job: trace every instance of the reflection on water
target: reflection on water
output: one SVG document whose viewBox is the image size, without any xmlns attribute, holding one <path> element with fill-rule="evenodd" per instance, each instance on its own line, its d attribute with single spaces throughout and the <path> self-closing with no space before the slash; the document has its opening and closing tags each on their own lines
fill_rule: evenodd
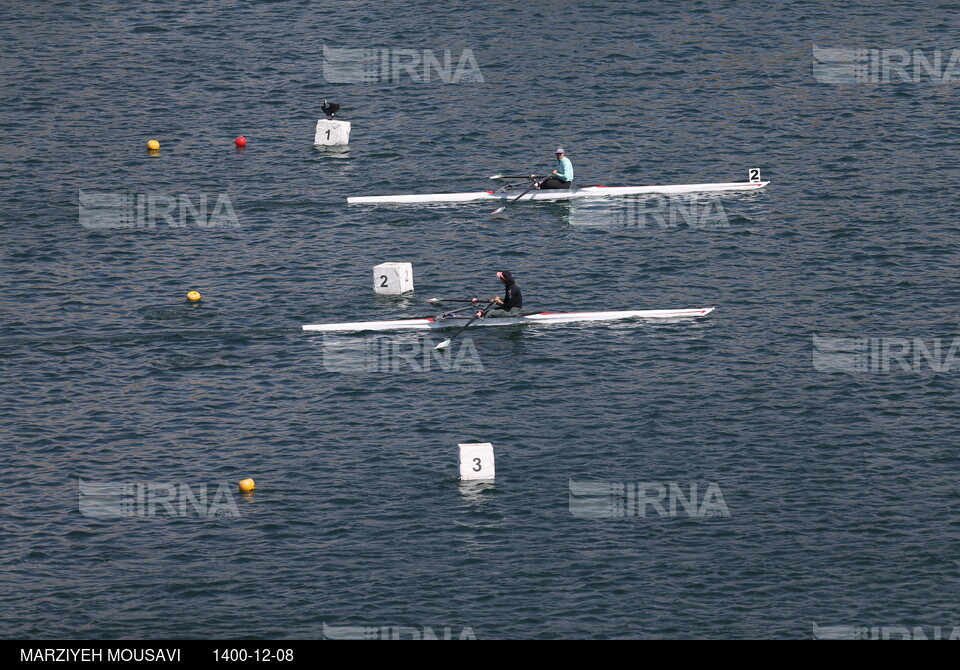
<svg viewBox="0 0 960 670">
<path fill-rule="evenodd" d="M 485 496 L 495 488 L 495 480 L 476 480 L 472 481 L 458 481 L 458 492 L 464 502 L 473 505 L 481 505 L 485 500 Z"/>
</svg>

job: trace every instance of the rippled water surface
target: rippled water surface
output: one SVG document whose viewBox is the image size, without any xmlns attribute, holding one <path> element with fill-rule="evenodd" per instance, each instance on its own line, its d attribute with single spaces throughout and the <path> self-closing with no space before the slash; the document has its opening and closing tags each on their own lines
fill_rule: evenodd
<svg viewBox="0 0 960 670">
<path fill-rule="evenodd" d="M 693 2 L 428 3 L 410 2 L 177 2 L 145 8 L 127 3 L 21 3 L 3 19 L 0 187 L 3 191 L 0 426 L 3 472 L 0 620 L 8 637 L 144 638 L 320 637 L 327 626 L 469 627 L 477 637 L 812 637 L 812 626 L 959 626 L 958 374 L 923 364 L 910 371 L 818 371 L 813 336 L 942 339 L 944 356 L 958 332 L 958 84 L 932 82 L 827 84 L 812 75 L 812 47 L 950 51 L 958 47 L 957 4 Z M 453 369 L 430 357 L 387 362 L 388 347 L 425 348 L 441 335 L 340 336 L 336 343 L 381 349 L 363 371 L 337 371 L 323 355 L 332 340 L 301 332 L 300 324 L 431 315 L 426 297 L 490 294 L 500 268 L 515 273 L 529 308 L 547 311 L 711 307 L 717 311 L 701 320 L 478 329 L 454 349 L 477 369 Z M 724 194 L 712 203 L 722 217 L 705 226 L 637 219 L 649 200 L 519 203 L 495 218 L 490 203 L 401 207 L 346 206 L 346 196 L 481 190 L 492 173 L 544 169 L 557 142 L 566 146 L 582 186 L 741 181 L 756 166 L 772 184 L 761 192 Z M 230 199 L 239 227 L 99 229 L 79 225 L 79 191 Z M 408 74 L 364 83 L 329 83 L 323 75 L 324 46 L 471 52 L 484 81 L 416 82 Z M 570 482 L 718 487 L 730 516 L 660 515 L 585 518 L 570 511 Z M 80 482 L 228 487 L 237 516 L 99 516 L 82 513 Z M 495 444 L 498 479 L 480 487 L 457 483 L 456 444 L 472 440 Z M 340 103 L 354 130 L 347 150 L 315 149 L 312 132 L 324 97 Z M 401 299 L 373 295 L 369 268 L 385 260 L 413 263 L 417 292 Z M 705 206 L 702 196 L 658 201 L 666 210 Z M 245 476 L 258 481 L 254 494 L 232 494 Z M 190 288 L 204 293 L 201 305 L 182 302 Z M 160 155 L 146 154 L 148 138 L 161 141 Z M 250 144 L 240 153 L 231 140 L 242 133 Z"/>
</svg>

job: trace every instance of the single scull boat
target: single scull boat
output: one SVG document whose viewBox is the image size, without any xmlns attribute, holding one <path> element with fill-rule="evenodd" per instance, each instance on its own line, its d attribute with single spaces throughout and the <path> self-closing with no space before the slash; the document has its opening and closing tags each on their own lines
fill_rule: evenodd
<svg viewBox="0 0 960 670">
<path fill-rule="evenodd" d="M 486 200 L 500 200 L 516 198 L 520 200 L 551 200 L 590 197 L 619 196 L 646 194 L 677 194 L 725 191 L 752 191 L 765 187 L 770 181 L 740 182 L 676 185 L 668 185 L 612 187 L 599 186 L 565 189 L 532 190 L 528 193 L 523 193 L 531 187 L 511 185 L 494 191 L 484 191 L 456 193 L 347 197 L 348 204 L 393 203 L 419 203 L 462 202 Z"/>
<path fill-rule="evenodd" d="M 588 312 L 556 313 L 532 313 L 514 317 L 477 319 L 471 326 L 501 326 L 519 324 L 546 324 L 633 319 L 663 319 L 690 318 L 704 316 L 716 309 L 714 307 L 698 309 L 646 310 Z M 470 321 L 471 317 L 462 316 L 440 317 L 381 321 L 302 325 L 303 331 L 353 331 L 426 330 L 462 327 Z"/>
</svg>

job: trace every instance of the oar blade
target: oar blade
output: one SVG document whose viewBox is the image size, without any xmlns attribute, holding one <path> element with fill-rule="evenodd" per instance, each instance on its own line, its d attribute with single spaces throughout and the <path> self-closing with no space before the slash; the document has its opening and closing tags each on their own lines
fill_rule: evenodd
<svg viewBox="0 0 960 670">
<path fill-rule="evenodd" d="M 502 206 L 498 208 L 491 212 L 491 215 L 495 215 L 500 213 L 504 211 L 506 208 L 506 206 Z"/>
<path fill-rule="evenodd" d="M 446 339 L 434 347 L 435 350 L 441 350 L 446 348 L 449 347 L 450 343 L 451 343 L 451 339 Z"/>
</svg>

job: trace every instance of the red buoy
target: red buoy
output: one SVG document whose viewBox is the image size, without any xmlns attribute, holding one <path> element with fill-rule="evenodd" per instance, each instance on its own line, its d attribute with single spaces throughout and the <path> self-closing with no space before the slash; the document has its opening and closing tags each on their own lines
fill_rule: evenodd
<svg viewBox="0 0 960 670">
<path fill-rule="evenodd" d="M 247 142 L 246 138 L 244 136 L 240 136 L 235 139 L 235 144 L 236 146 L 241 148 L 246 146 Z"/>
</svg>

